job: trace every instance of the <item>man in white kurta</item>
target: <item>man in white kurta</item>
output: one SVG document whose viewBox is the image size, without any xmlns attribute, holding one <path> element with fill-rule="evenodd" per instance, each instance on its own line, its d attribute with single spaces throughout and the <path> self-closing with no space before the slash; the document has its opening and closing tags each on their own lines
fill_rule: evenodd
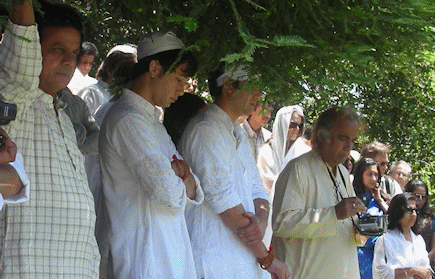
<svg viewBox="0 0 435 279">
<path fill-rule="evenodd" d="M 256 169 L 249 143 L 242 129 L 238 123 L 233 123 L 228 115 L 214 103 L 210 108 L 193 119 L 189 124 L 181 140 L 180 149 L 186 161 L 199 177 L 204 191 L 205 201 L 203 205 L 189 207 L 186 214 L 198 274 L 198 278 L 268 278 L 260 268 L 255 257 L 245 244 L 223 223 L 218 214 L 241 203 L 246 211 L 255 212 L 253 200 L 258 198 L 268 200 Z"/>
<path fill-rule="evenodd" d="M 291 278 L 344 278 L 342 279 L 360 278 L 356 246 L 357 244 L 355 232 L 351 218 L 356 218 L 355 214 L 365 209 L 360 200 L 356 198 L 345 167 L 339 162 L 345 159 L 358 132 L 358 127 L 352 118 L 348 121 L 345 117 L 340 117 L 340 113 L 336 113 L 329 119 L 338 119 L 334 129 L 325 132 L 327 138 L 318 140 L 317 148 L 290 161 L 281 173 L 276 183 L 276 188 L 272 219 L 274 232 L 272 243 L 276 248 L 278 257 L 285 260 L 291 272 Z M 342 208 L 346 213 L 340 214 Z"/>
<path fill-rule="evenodd" d="M 172 72 L 166 73 L 167 69 L 159 61 L 161 55 L 165 55 L 164 51 L 173 50 L 180 51 L 183 47 L 182 42 L 171 32 L 156 32 L 148 35 L 141 43 L 138 53 L 139 63 L 149 61 L 149 67 L 142 68 L 144 72 L 134 79 L 130 89 L 124 89 L 121 97 L 108 111 L 101 127 L 99 146 L 103 188 L 109 220 L 109 229 L 108 234 L 115 278 L 196 278 L 192 252 L 184 214 L 186 203 L 202 203 L 203 193 L 198 183 L 191 184 L 199 181 L 187 170 L 184 175 L 178 175 L 171 165 L 182 159 L 171 140 L 159 118 L 161 113 L 155 105 L 167 107 L 183 92 L 188 73 L 184 71 L 191 62 L 184 61 L 182 56 L 180 63 Z M 173 62 L 165 66 L 169 68 Z"/>
<path fill-rule="evenodd" d="M 249 244 L 236 232 L 252 224 L 252 220 L 246 217 L 246 213 L 254 214 L 258 220 L 256 227 L 266 226 L 269 209 L 268 199 L 261 182 L 255 163 L 249 142 L 242 127 L 236 122 L 238 116 L 251 112 L 259 98 L 258 88 L 250 92 L 243 88 L 243 82 L 247 77 L 247 72 L 240 70 L 235 73 L 228 71 L 217 78 L 216 84 L 221 94 L 214 95 L 216 101 L 209 108 L 192 119 L 186 128 L 179 142 L 179 149 L 188 163 L 200 179 L 204 194 L 204 203 L 199 206 L 189 206 L 186 214 L 198 278 L 270 278 L 269 274 L 261 268 L 256 259 L 261 259 L 272 254 L 261 242 L 264 234 L 264 229 L 254 244 Z M 286 278 L 287 269 L 283 263 L 275 259 L 264 268 L 282 278 Z"/>
</svg>

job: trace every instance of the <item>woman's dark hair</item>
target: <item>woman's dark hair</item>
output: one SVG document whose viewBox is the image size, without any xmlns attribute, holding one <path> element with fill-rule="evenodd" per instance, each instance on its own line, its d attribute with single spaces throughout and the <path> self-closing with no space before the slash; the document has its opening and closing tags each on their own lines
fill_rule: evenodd
<svg viewBox="0 0 435 279">
<path fill-rule="evenodd" d="M 411 180 L 405 185 L 404 190 L 406 192 L 413 193 L 416 188 L 420 187 L 425 189 L 425 192 L 427 197 L 425 202 L 421 209 L 419 209 L 419 216 L 417 217 L 431 217 L 432 215 L 432 211 L 429 206 L 428 199 L 429 192 L 428 189 L 427 185 L 423 182 L 419 180 Z"/>
<path fill-rule="evenodd" d="M 388 228 L 392 230 L 393 229 L 397 228 L 402 232 L 404 231 L 399 223 L 399 222 L 405 214 L 405 209 L 407 206 L 409 201 L 416 201 L 416 200 L 415 196 L 410 193 L 405 192 L 405 193 L 394 196 L 390 203 L 389 207 L 388 212 L 389 223 Z"/>
<path fill-rule="evenodd" d="M 378 174 L 378 183 L 380 183 L 380 171 L 379 167 L 375 161 L 373 159 L 369 158 L 362 158 L 362 159 L 358 161 L 355 167 L 354 171 L 354 175 L 353 186 L 357 197 L 361 198 L 362 196 L 365 192 L 362 178 L 364 173 L 369 167 L 373 166 L 377 166 Z"/>
<path fill-rule="evenodd" d="M 41 10 L 43 14 L 37 10 L 35 13 L 35 20 L 38 26 L 38 30 L 40 37 L 40 41 L 42 42 L 47 28 L 60 28 L 71 27 L 77 30 L 80 34 L 81 38 L 80 47 L 82 42 L 84 41 L 84 28 L 83 19 L 80 13 L 74 8 L 66 4 L 56 3 L 51 3 L 45 0 L 40 0 L 38 1 L 41 5 Z"/>
<path fill-rule="evenodd" d="M 100 65 L 97 71 L 96 78 L 99 80 L 107 81 L 109 79 L 110 75 L 113 75 L 115 70 L 120 63 L 127 60 L 130 60 L 134 62 L 134 58 L 133 54 L 129 53 L 125 53 L 120 51 L 115 51 L 106 57 Z"/>
<path fill-rule="evenodd" d="M 149 56 L 143 58 L 138 61 L 135 66 L 132 73 L 132 81 L 149 71 L 149 66 L 152 60 L 157 60 L 162 67 L 165 73 L 170 70 L 171 66 L 173 66 L 173 70 L 180 65 L 186 63 L 188 64 L 186 71 L 189 77 L 193 77 L 197 69 L 197 61 L 191 52 L 187 51 L 182 54 L 181 58 L 179 58 L 180 51 L 185 51 L 183 50 L 176 49 L 162 52 Z M 173 64 L 177 61 L 179 62 L 174 65 Z"/>
<path fill-rule="evenodd" d="M 164 116 L 163 124 L 175 145 L 177 145 L 180 138 L 190 119 L 196 115 L 201 109 L 205 108 L 206 104 L 204 100 L 200 97 L 194 94 L 186 93 L 181 96 L 169 107 L 165 109 Z"/>
</svg>

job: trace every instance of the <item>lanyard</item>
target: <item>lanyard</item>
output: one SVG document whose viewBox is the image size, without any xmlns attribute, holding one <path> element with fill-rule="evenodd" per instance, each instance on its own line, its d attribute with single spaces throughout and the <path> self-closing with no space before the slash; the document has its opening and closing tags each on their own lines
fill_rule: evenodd
<svg viewBox="0 0 435 279">
<path fill-rule="evenodd" d="M 326 162 L 325 162 L 322 157 L 323 162 L 324 162 L 327 169 L 330 177 L 334 185 L 334 186 L 336 193 L 337 202 L 340 202 L 343 198 L 343 196 L 340 191 L 339 186 L 339 185 L 331 172 L 331 171 Z M 340 174 L 343 184 L 344 186 L 345 184 L 345 182 L 344 177 L 340 169 L 340 168 L 337 167 L 338 170 Z M 340 201 L 339 199 L 339 195 L 341 199 Z"/>
<path fill-rule="evenodd" d="M 336 193 L 337 203 L 339 203 L 342 199 L 343 201 L 343 196 L 340 191 L 339 186 L 336 181 L 327 164 L 323 158 L 322 159 L 325 164 L 326 169 L 327 168 L 329 175 L 334 185 Z M 337 167 L 338 170 L 340 174 L 343 184 L 343 185 L 347 185 L 345 183 L 344 177 L 339 167 Z M 352 216 L 348 218 L 350 218 L 354 226 L 356 227 L 356 225 Z M 339 195 L 341 199 L 340 201 L 339 199 Z M 358 218 L 360 217 L 358 213 Z M 349 198 L 349 195 L 348 196 Z"/>
</svg>

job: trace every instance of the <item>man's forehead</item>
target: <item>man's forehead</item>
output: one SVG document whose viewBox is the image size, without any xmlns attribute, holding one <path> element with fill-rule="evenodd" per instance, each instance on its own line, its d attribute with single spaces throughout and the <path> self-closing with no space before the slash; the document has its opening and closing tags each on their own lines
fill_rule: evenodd
<svg viewBox="0 0 435 279">
<path fill-rule="evenodd" d="M 336 134 L 340 136 L 347 136 L 351 138 L 357 137 L 359 133 L 359 126 L 357 122 L 347 119 L 341 119 L 335 123 L 334 127 L 331 132 Z"/>
<path fill-rule="evenodd" d="M 189 76 L 188 72 L 187 71 L 188 65 L 187 61 L 186 63 L 181 64 L 176 67 L 174 71 L 174 73 L 182 76 L 186 78 L 190 77 Z"/>
<path fill-rule="evenodd" d="M 73 48 L 80 49 L 81 41 L 81 36 L 79 32 L 75 28 L 71 27 L 46 27 L 42 32 L 42 37 L 41 35 L 42 40 L 41 43 L 43 44 L 49 41 L 51 45 L 61 44 L 65 45 L 69 45 L 73 43 L 77 43 L 76 44 Z"/>
</svg>

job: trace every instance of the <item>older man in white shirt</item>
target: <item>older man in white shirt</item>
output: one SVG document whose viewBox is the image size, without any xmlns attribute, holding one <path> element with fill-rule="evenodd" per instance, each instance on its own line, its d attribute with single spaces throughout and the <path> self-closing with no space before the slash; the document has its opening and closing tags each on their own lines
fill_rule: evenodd
<svg viewBox="0 0 435 279">
<path fill-rule="evenodd" d="M 260 97 L 258 89 L 250 88 L 247 81 L 248 73 L 242 69 L 225 71 L 219 78 L 213 77 L 209 78 L 210 91 L 215 98 L 215 103 L 191 120 L 183 134 L 180 143 L 180 149 L 185 159 L 200 179 L 203 188 L 205 201 L 202 205 L 190 207 L 186 214 L 194 254 L 197 273 L 197 278 L 267 278 L 271 277 L 259 266 L 280 278 L 288 278 L 288 271 L 284 263 L 274 258 L 274 254 L 263 245 L 262 240 L 267 222 L 269 208 L 268 197 L 263 188 L 248 141 L 242 129 L 236 120 L 240 115 L 250 113 Z"/>
<path fill-rule="evenodd" d="M 182 160 L 159 118 L 160 112 L 155 106 L 167 107 L 183 94 L 185 82 L 196 70 L 196 60 L 186 51 L 181 58 L 178 57 L 184 46 L 174 33 L 161 31 L 147 34 L 138 48 L 138 62 L 135 66 L 133 81 L 130 89 L 124 89 L 121 97 L 108 111 L 101 127 L 99 147 L 104 195 L 110 222 L 108 235 L 113 263 L 113 271 L 116 278 L 196 278 L 192 252 L 184 214 L 186 204 L 203 202 L 202 190 L 186 164 Z"/>
</svg>

